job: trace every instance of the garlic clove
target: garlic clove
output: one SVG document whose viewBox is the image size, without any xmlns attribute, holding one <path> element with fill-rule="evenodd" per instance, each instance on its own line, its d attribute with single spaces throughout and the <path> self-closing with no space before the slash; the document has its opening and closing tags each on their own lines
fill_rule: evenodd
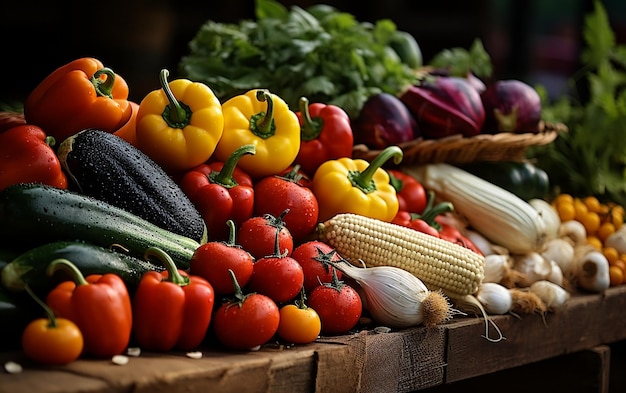
<svg viewBox="0 0 626 393">
<path fill-rule="evenodd" d="M 560 286 L 552 282 L 545 280 L 541 280 L 532 284 L 529 288 L 529 290 L 537 295 L 544 303 L 548 310 L 555 311 L 562 309 L 567 301 L 570 297 L 570 293 Z"/>
<path fill-rule="evenodd" d="M 489 314 L 505 314 L 510 311 L 513 303 L 511 292 L 505 287 L 497 283 L 482 282 L 475 296 Z"/>
</svg>

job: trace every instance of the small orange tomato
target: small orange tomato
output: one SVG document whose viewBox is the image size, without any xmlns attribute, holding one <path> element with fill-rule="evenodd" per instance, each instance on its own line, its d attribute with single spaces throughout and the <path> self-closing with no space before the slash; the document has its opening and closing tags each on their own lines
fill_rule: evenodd
<svg viewBox="0 0 626 393">
<path fill-rule="evenodd" d="M 62 318 L 40 318 L 34 320 L 27 325 L 22 335 L 22 349 L 27 357 L 39 363 L 47 365 L 64 365 L 78 359 L 83 349 L 83 336 L 78 326 L 68 319 Z"/>
<path fill-rule="evenodd" d="M 614 265 L 609 267 L 610 286 L 616 286 L 622 284 L 624 281 L 624 273 L 620 267 Z"/>
<path fill-rule="evenodd" d="M 601 223 L 600 227 L 598 229 L 596 234 L 599 239 L 604 243 L 608 237 L 616 231 L 616 227 L 615 226 L 612 222 L 608 221 Z"/>
<path fill-rule="evenodd" d="M 600 227 L 601 220 L 598 214 L 593 212 L 588 212 L 579 218 L 576 218 L 582 223 L 586 230 L 588 235 L 594 235 Z"/>
<path fill-rule="evenodd" d="M 315 341 L 321 332 L 321 321 L 319 316 L 315 310 L 304 305 L 289 304 L 282 307 L 280 311 L 280 320 L 277 332 L 279 337 L 288 342 L 296 344 L 306 344 Z"/>
<path fill-rule="evenodd" d="M 602 242 L 598 237 L 591 235 L 593 236 L 587 236 L 587 243 L 592 246 L 598 250 L 602 250 L 603 246 Z"/>
<path fill-rule="evenodd" d="M 620 258 L 618 250 L 613 247 L 604 247 L 602 250 L 603 255 L 606 257 L 609 264 L 614 264 Z"/>
</svg>

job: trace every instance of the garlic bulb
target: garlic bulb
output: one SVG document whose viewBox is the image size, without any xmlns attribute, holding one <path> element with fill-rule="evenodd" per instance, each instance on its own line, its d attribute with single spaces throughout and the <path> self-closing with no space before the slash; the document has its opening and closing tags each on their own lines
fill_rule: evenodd
<svg viewBox="0 0 626 393">
<path fill-rule="evenodd" d="M 622 227 L 607 237 L 605 241 L 605 246 L 614 248 L 620 253 L 626 253 L 626 226 L 622 226 Z"/>
<path fill-rule="evenodd" d="M 514 257 L 514 269 L 518 271 L 522 276 L 518 282 L 519 286 L 526 287 L 537 281 L 546 279 L 551 273 L 552 267 L 551 262 L 537 252 L 531 252 L 523 255 L 518 255 Z"/>
<path fill-rule="evenodd" d="M 551 268 L 550 273 L 545 279 L 556 284 L 562 287 L 563 287 L 565 282 L 563 273 L 560 267 L 555 261 L 551 260 L 550 261 Z"/>
<path fill-rule="evenodd" d="M 608 289 L 610 285 L 609 266 L 607 258 L 599 251 L 591 248 L 590 251 L 583 253 L 579 260 L 577 262 L 579 266 L 578 285 L 585 290 L 598 293 Z"/>
<path fill-rule="evenodd" d="M 575 246 L 587 243 L 586 230 L 584 226 L 580 221 L 576 220 L 569 220 L 561 223 L 559 230 L 558 237 L 561 238 L 567 239 L 573 242 L 574 247 Z"/>
<path fill-rule="evenodd" d="M 347 262 L 333 264 L 336 268 L 359 283 L 362 288 L 368 310 L 374 320 L 381 324 L 394 328 L 405 328 L 422 324 L 432 326 L 442 323 L 450 319 L 454 312 L 447 298 L 439 292 L 430 291 L 419 278 L 407 271 L 400 268 L 389 266 L 382 266 L 361 268 L 354 266 Z"/>
<path fill-rule="evenodd" d="M 574 273 L 574 247 L 571 242 L 563 238 L 556 238 L 546 243 L 545 248 L 541 251 L 541 255 L 547 259 L 555 262 L 559 266 L 562 273 L 567 277 L 571 277 Z"/>
<path fill-rule="evenodd" d="M 478 300 L 489 314 L 505 314 L 509 312 L 513 303 L 513 299 L 509 290 L 500 284 L 491 282 L 482 282 L 480 285 L 476 294 L 475 295 Z"/>
<path fill-rule="evenodd" d="M 548 310 L 555 311 L 563 308 L 566 302 L 570 298 L 570 294 L 562 287 L 556 284 L 546 280 L 541 280 L 532 284 L 529 288 L 529 290 L 537 295 L 544 303 Z"/>
<path fill-rule="evenodd" d="M 483 283 L 487 282 L 496 283 L 500 283 L 508 273 L 510 269 L 510 265 L 509 256 L 506 255 L 496 254 L 485 255 L 485 262 Z"/>
</svg>

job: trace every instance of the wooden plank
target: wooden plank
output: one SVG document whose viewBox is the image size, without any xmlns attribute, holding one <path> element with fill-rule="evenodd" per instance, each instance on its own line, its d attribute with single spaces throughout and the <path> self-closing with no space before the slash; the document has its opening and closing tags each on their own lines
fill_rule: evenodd
<svg viewBox="0 0 626 393">
<path fill-rule="evenodd" d="M 594 348 L 552 358 L 493 373 L 451 383 L 422 391 L 422 393 L 432 393 L 473 392 L 502 390 L 508 393 L 543 393 L 566 392 L 609 393 L 609 376 L 611 351 L 609 346 L 602 345 Z"/>
<path fill-rule="evenodd" d="M 494 316 L 489 318 L 500 328 L 506 339 L 499 342 L 490 342 L 483 338 L 485 328 L 483 318 L 468 318 L 464 321 L 450 324 L 447 331 L 447 352 L 446 383 L 457 381 L 533 362 L 568 353 L 574 352 L 626 338 L 626 324 L 621 312 L 626 308 L 626 287 L 609 288 L 605 293 L 574 297 L 570 299 L 563 310 L 546 314 L 544 319 L 539 315 L 525 315 L 518 319 L 511 316 Z"/>
<path fill-rule="evenodd" d="M 599 345 L 626 340 L 626 323 L 621 314 L 626 307 L 626 285 L 598 294 L 573 297 L 562 312 L 546 314 L 545 320 L 538 315 L 527 315 L 519 319 L 509 316 L 490 317 L 504 333 L 506 340 L 495 344 L 484 339 L 484 320 L 477 317 L 456 317 L 450 322 L 432 329 L 422 327 L 381 334 L 368 331 L 337 337 L 322 337 L 315 343 L 303 346 L 284 347 L 268 345 L 256 352 L 234 352 L 203 348 L 203 359 L 190 359 L 183 353 L 144 353 L 125 366 L 115 366 L 108 360 L 81 359 L 63 367 L 41 367 L 28 362 L 20 352 L 0 352 L 0 365 L 10 360 L 19 361 L 25 368 L 24 373 L 12 375 L 0 371 L 0 392 L 25 393 L 35 391 L 42 393 L 69 393 L 81 391 L 97 393 L 152 392 L 202 392 L 206 391 L 264 393 L 331 391 L 336 392 L 363 393 L 386 391 L 403 393 L 451 383 L 593 348 Z"/>
</svg>

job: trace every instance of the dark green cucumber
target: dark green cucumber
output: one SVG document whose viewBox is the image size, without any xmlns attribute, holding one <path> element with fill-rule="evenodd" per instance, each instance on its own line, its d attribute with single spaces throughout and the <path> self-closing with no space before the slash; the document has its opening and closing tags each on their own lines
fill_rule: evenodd
<svg viewBox="0 0 626 393">
<path fill-rule="evenodd" d="M 59 240 L 80 240 L 108 248 L 116 244 L 128 250 L 129 254 L 142 259 L 146 249 L 153 246 L 158 247 L 170 255 L 179 268 L 187 269 L 194 252 L 200 244 L 193 239 L 165 230 L 146 220 L 111 204 L 72 191 L 64 190 L 40 184 L 30 183 L 9 186 L 0 192 L 0 242 L 7 245 L 25 247 L 36 246 Z"/>
<path fill-rule="evenodd" d="M 44 294 L 48 292 L 61 282 L 72 278 L 62 270 L 58 271 L 51 277 L 46 274 L 47 267 L 53 260 L 62 258 L 70 261 L 86 276 L 92 274 L 105 274 L 112 273 L 120 276 L 131 290 L 135 289 L 144 273 L 151 270 L 162 271 L 164 267 L 143 259 L 136 258 L 125 253 L 105 248 L 89 243 L 77 241 L 56 241 L 33 248 L 21 254 L 8 263 L 0 273 L 0 281 L 5 289 L 12 292 L 19 292 L 24 290 L 26 283 L 35 292 Z"/>
<path fill-rule="evenodd" d="M 86 129 L 66 139 L 59 145 L 58 152 L 59 159 L 70 180 L 70 189 L 101 200 L 137 215 L 168 231 L 180 234 L 202 243 L 207 241 L 207 228 L 200 213 L 174 180 L 156 163 L 142 151 L 118 136 L 98 129 Z"/>
</svg>

